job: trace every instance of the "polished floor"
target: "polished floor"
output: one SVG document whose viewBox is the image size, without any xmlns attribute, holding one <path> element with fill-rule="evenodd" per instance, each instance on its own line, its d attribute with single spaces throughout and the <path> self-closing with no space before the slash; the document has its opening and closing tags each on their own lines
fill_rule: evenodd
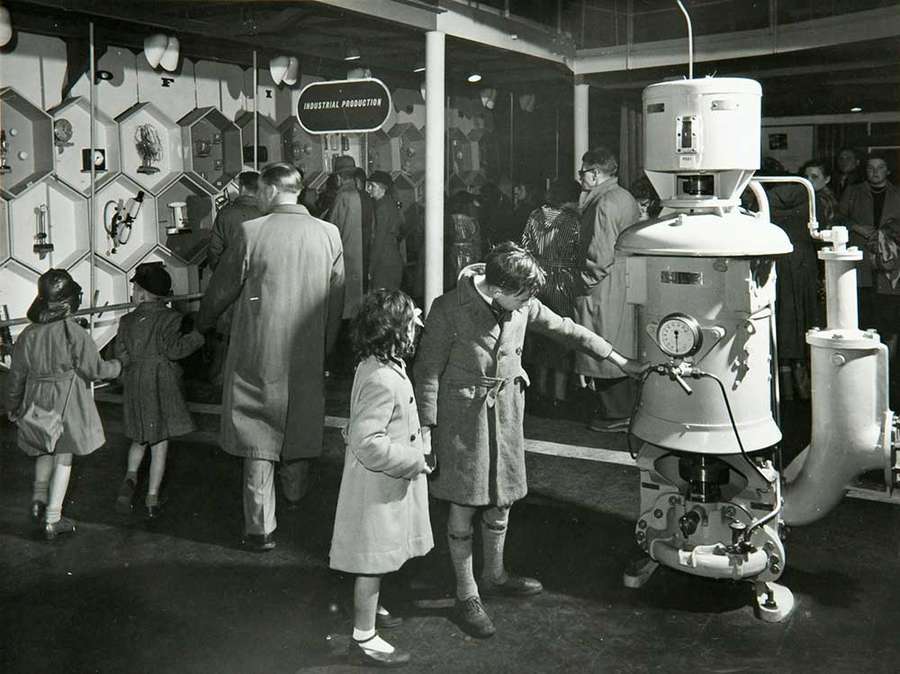
<svg viewBox="0 0 900 674">
<path fill-rule="evenodd" d="M 201 431 L 173 444 L 165 488 L 169 499 L 164 517 L 152 523 L 114 513 L 113 506 L 128 444 L 121 432 L 120 406 L 104 403 L 100 405 L 108 440 L 104 448 L 75 464 L 65 512 L 79 524 L 77 533 L 49 544 L 37 536 L 27 516 L 33 463 L 14 447 L 14 430 L 3 421 L 0 430 L 0 669 L 5 673 L 71 672 L 222 673 L 354 671 L 343 662 L 350 626 L 348 581 L 327 569 L 327 555 L 343 453 L 339 431 L 330 428 L 313 489 L 299 510 L 279 510 L 276 550 L 258 555 L 241 550 L 240 463 L 215 447 L 216 417 L 198 414 Z M 788 565 L 782 581 L 794 591 L 798 607 L 783 624 L 765 624 L 754 618 L 748 584 L 703 580 L 661 568 L 642 590 L 627 590 L 621 584 L 621 571 L 636 555 L 631 532 L 638 505 L 637 471 L 627 466 L 534 453 L 528 457 L 530 496 L 513 508 L 507 558 L 510 569 L 541 578 L 547 591 L 529 600 L 497 599 L 486 602 L 498 629 L 496 637 L 481 642 L 465 635 L 451 619 L 451 575 L 444 542 L 444 508 L 435 503 L 432 511 L 437 550 L 385 581 L 384 603 L 407 620 L 386 638 L 414 654 L 410 672 L 895 672 L 900 670 L 900 505 L 846 499 L 821 522 L 788 532 Z M 622 435 L 592 434 L 580 421 L 528 419 L 527 434 L 550 442 L 623 449 Z M 332 380 L 328 413 L 345 415 L 347 380 Z M 802 405 L 788 415 L 802 421 Z"/>
</svg>

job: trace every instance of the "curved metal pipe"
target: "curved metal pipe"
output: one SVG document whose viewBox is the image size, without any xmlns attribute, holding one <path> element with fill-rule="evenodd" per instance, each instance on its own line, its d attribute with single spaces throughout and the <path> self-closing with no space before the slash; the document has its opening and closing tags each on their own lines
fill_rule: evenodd
<svg viewBox="0 0 900 674">
<path fill-rule="evenodd" d="M 669 567 L 702 577 L 738 580 L 757 576 L 768 567 L 768 554 L 760 548 L 740 555 L 733 553 L 726 553 L 724 544 L 704 545 L 697 546 L 690 550 L 682 550 L 672 545 L 669 539 L 655 539 L 650 543 L 648 551 L 651 558 Z"/>
<path fill-rule="evenodd" d="M 764 189 L 757 179 L 749 181 L 751 182 L 747 185 L 756 199 L 758 211 L 758 217 L 765 222 L 770 222 L 770 213 L 768 199 Z"/>
<path fill-rule="evenodd" d="M 687 23 L 689 50 L 688 56 L 689 70 L 689 79 L 693 79 L 693 40 L 692 25 L 690 17 L 686 9 L 681 0 L 676 0 L 677 5 L 683 14 Z"/>
<path fill-rule="evenodd" d="M 808 226 L 810 236 L 815 240 L 821 240 L 823 237 L 819 230 L 816 216 L 815 199 L 815 192 L 814 188 L 808 179 L 797 176 L 775 176 L 771 177 L 754 177 L 754 181 L 761 183 L 794 183 L 802 185 L 807 191 L 809 215 Z"/>
</svg>

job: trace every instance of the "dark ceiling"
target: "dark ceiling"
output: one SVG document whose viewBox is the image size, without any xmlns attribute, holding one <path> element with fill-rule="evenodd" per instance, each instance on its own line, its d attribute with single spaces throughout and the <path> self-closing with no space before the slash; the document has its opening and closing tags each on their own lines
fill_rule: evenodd
<svg viewBox="0 0 900 674">
<path fill-rule="evenodd" d="M 86 40 L 88 20 L 95 20 L 98 41 L 141 50 L 144 37 L 158 28 L 174 31 L 180 37 L 184 56 L 234 62 L 250 66 L 254 48 L 262 64 L 278 53 L 297 54 L 304 73 L 331 78 L 345 77 L 349 66 L 342 58 L 349 44 L 359 48 L 362 58 L 353 65 L 367 67 L 392 87 L 418 88 L 424 76 L 413 72 L 414 65 L 424 60 L 425 35 L 416 29 L 315 2 L 208 0 L 13 0 L 5 1 L 17 29 Z M 735 60 L 695 63 L 695 77 L 710 74 L 759 78 L 764 88 L 764 114 L 768 116 L 847 112 L 857 104 L 867 112 L 896 111 L 900 105 L 900 38 Z M 494 19 L 524 20 L 580 45 L 623 44 L 630 29 L 635 41 L 683 36 L 685 25 L 671 0 L 490 0 Z M 538 93 L 538 99 L 570 106 L 573 76 L 565 66 L 448 36 L 446 62 L 448 95 L 474 94 L 483 87 Z M 769 21 L 773 7 L 779 20 L 787 22 L 834 15 L 843 11 L 897 5 L 896 0 L 779 0 L 685 0 L 693 16 L 695 35 L 757 27 Z M 589 75 L 586 80 L 603 92 L 634 99 L 648 83 L 685 75 L 685 66 Z M 477 69 L 485 77 L 479 85 L 466 85 L 465 76 Z M 408 0 L 417 4 L 438 6 L 450 0 Z"/>
</svg>

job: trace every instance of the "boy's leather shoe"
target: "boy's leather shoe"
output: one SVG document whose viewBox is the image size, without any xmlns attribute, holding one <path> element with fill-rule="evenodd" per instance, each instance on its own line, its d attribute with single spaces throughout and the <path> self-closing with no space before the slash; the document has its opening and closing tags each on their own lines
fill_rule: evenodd
<svg viewBox="0 0 900 674">
<path fill-rule="evenodd" d="M 378 629 L 391 629 L 396 628 L 403 624 L 403 618 L 389 613 L 384 614 L 380 613 L 376 613 L 375 626 Z"/>
<path fill-rule="evenodd" d="M 369 666 L 390 668 L 404 666 L 410 661 L 410 653 L 396 648 L 390 653 L 383 653 L 367 649 L 364 647 L 365 642 L 359 642 L 351 638 L 348 648 L 348 656 L 351 664 Z"/>
<path fill-rule="evenodd" d="M 470 635 L 479 638 L 487 638 L 492 636 L 496 631 L 492 621 L 485 609 L 479 596 L 475 596 L 461 601 L 456 599 L 455 609 L 461 628 Z"/>
<path fill-rule="evenodd" d="M 35 524 L 41 524 L 44 520 L 46 509 L 46 503 L 39 500 L 33 500 L 30 509 L 30 517 Z"/>
<path fill-rule="evenodd" d="M 276 547 L 276 542 L 272 533 L 266 534 L 246 534 L 242 541 L 242 545 L 247 549 L 254 552 L 268 552 Z"/>
<path fill-rule="evenodd" d="M 526 597 L 538 594 L 543 591 L 543 586 L 537 579 L 519 576 L 509 575 L 504 583 L 494 583 L 486 581 L 482 581 L 479 586 L 480 593 L 488 596 Z"/>
<path fill-rule="evenodd" d="M 53 540 L 58 536 L 62 534 L 71 533 L 75 533 L 75 525 L 73 521 L 64 517 L 57 522 L 44 524 L 44 536 L 47 541 Z"/>
</svg>

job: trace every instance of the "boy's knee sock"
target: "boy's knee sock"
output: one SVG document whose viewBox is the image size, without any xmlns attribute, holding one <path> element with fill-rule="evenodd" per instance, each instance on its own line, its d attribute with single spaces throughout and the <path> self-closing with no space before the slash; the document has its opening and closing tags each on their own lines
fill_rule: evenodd
<svg viewBox="0 0 900 674">
<path fill-rule="evenodd" d="M 482 579 L 491 583 L 504 583 L 508 578 L 504 565 L 504 556 L 505 540 L 508 522 L 509 508 L 488 508 L 482 513 L 481 528 L 484 561 L 482 572 Z"/>
<path fill-rule="evenodd" d="M 462 600 L 478 595 L 478 589 L 474 578 L 473 565 L 473 554 L 472 543 L 473 531 L 470 525 L 469 530 L 455 531 L 449 529 L 447 534 L 450 554 L 456 578 L 457 590 L 457 599 Z"/>
<path fill-rule="evenodd" d="M 33 484 L 33 488 L 32 501 L 37 501 L 46 504 L 48 500 L 49 484 L 49 480 L 45 481 L 39 481 L 35 480 Z"/>
<path fill-rule="evenodd" d="M 46 512 L 46 523 L 53 523 L 60 520 L 71 471 L 71 464 L 67 465 L 56 463 L 50 483 L 49 496 Z"/>
<path fill-rule="evenodd" d="M 43 455 L 36 458 L 35 465 L 35 473 L 33 485 L 33 494 L 32 499 L 46 504 L 48 500 L 49 483 L 52 476 L 54 464 L 54 459 L 52 455 Z"/>
</svg>

